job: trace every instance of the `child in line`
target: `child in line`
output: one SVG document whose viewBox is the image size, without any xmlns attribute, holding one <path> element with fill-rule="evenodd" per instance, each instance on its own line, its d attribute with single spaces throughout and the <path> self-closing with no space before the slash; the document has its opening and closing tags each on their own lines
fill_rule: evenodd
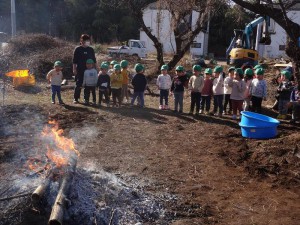
<svg viewBox="0 0 300 225">
<path fill-rule="evenodd" d="M 63 102 L 61 98 L 61 86 L 63 75 L 62 73 L 63 65 L 61 62 L 62 61 L 56 61 L 54 64 L 54 69 L 53 69 L 50 71 L 48 73 L 46 77 L 49 83 L 51 83 L 52 97 L 52 104 L 55 104 L 55 96 L 57 95 L 59 103 L 59 104 L 63 104 Z"/>
<path fill-rule="evenodd" d="M 265 100 L 266 102 L 267 90 L 267 83 L 264 79 L 264 69 L 260 68 L 259 68 L 255 70 L 255 72 L 256 78 L 252 80 L 249 91 L 252 103 L 252 107 L 254 112 L 261 113 L 262 111 L 262 100 Z"/>
<path fill-rule="evenodd" d="M 119 63 L 115 60 L 114 60 L 110 62 L 110 64 L 108 72 L 107 72 L 110 77 L 114 71 L 114 65 L 118 64 Z"/>
<path fill-rule="evenodd" d="M 232 108 L 233 112 L 232 119 L 235 120 L 237 119 L 237 111 L 238 109 L 240 116 L 243 109 L 244 93 L 246 88 L 246 84 L 243 79 L 244 73 L 242 69 L 241 68 L 237 68 L 236 70 L 235 68 L 234 79 L 232 80 L 230 80 L 229 85 L 232 89 L 232 93 L 231 94 L 230 99 L 232 103 Z"/>
<path fill-rule="evenodd" d="M 250 107 L 251 100 L 250 95 L 249 89 L 252 81 L 253 79 L 253 70 L 249 68 L 247 68 L 244 72 L 244 80 L 246 84 L 246 88 L 244 94 L 244 101 L 243 110 L 245 111 L 249 111 Z"/>
<path fill-rule="evenodd" d="M 115 64 L 114 67 L 114 71 L 111 76 L 110 78 L 111 82 L 111 87 L 113 102 L 113 106 L 118 107 L 120 107 L 122 103 L 122 93 L 123 77 L 121 73 L 121 67 L 119 64 Z M 118 100 L 118 105 L 117 102 L 117 98 Z"/>
<path fill-rule="evenodd" d="M 93 104 L 96 105 L 96 89 L 98 78 L 98 73 L 96 69 L 94 67 L 94 62 L 92 59 L 88 59 L 86 62 L 86 66 L 87 68 L 84 73 L 83 81 L 84 93 L 84 98 L 85 104 L 89 104 L 90 93 L 92 93 L 93 100 Z"/>
<path fill-rule="evenodd" d="M 278 94 L 279 94 L 278 99 L 278 108 L 279 114 L 277 117 L 277 119 L 286 119 L 288 108 L 288 106 L 287 105 L 290 100 L 291 93 L 293 89 L 292 83 L 289 80 L 291 76 L 291 74 L 289 71 L 285 70 L 284 69 L 281 73 L 280 83 L 277 90 Z"/>
<path fill-rule="evenodd" d="M 128 61 L 126 60 L 122 60 L 120 63 L 121 69 L 122 67 L 121 72 L 123 77 L 122 92 L 122 102 L 124 101 L 124 97 L 126 97 L 126 99 L 125 103 L 129 102 L 128 86 L 130 73 L 129 74 L 128 67 Z"/>
<path fill-rule="evenodd" d="M 230 67 L 228 70 L 228 76 L 225 78 L 224 83 L 224 99 L 223 114 L 226 115 L 231 114 L 232 112 L 232 104 L 230 100 L 230 96 L 232 91 L 232 88 L 228 85 L 231 80 L 233 79 L 235 70 L 235 67 Z M 229 105 L 229 110 L 227 110 L 227 105 Z"/>
<path fill-rule="evenodd" d="M 290 98 L 290 102 L 288 103 L 288 107 L 292 107 L 292 120 L 291 118 L 290 123 L 295 124 L 298 119 L 299 121 L 300 105 L 300 95 L 299 86 L 296 86 L 292 91 Z"/>
<path fill-rule="evenodd" d="M 222 117 L 223 109 L 224 88 L 224 83 L 223 74 L 223 68 L 220 66 L 216 66 L 214 69 L 214 75 L 213 86 L 214 104 L 214 109 L 213 111 L 215 116 L 217 116 Z"/>
<path fill-rule="evenodd" d="M 147 84 L 147 80 L 144 74 L 144 67 L 143 65 L 138 63 L 138 64 L 135 65 L 135 70 L 137 74 L 133 77 L 132 82 L 133 88 L 134 86 L 134 91 L 133 96 L 131 101 L 131 105 L 133 106 L 136 98 L 139 97 L 139 99 L 140 107 L 143 108 L 144 106 L 144 92 L 146 88 Z"/>
<path fill-rule="evenodd" d="M 109 67 L 108 64 L 102 63 L 100 67 L 100 71 L 101 70 L 99 73 L 97 85 L 99 88 L 99 100 L 98 104 L 100 108 L 101 107 L 102 99 L 103 101 L 103 96 L 105 97 L 105 101 L 107 105 L 108 108 L 109 106 L 109 99 L 110 81 L 110 77 L 107 73 Z"/>
<path fill-rule="evenodd" d="M 185 74 L 184 67 L 182 66 L 177 66 L 175 70 L 176 74 L 172 82 L 171 90 L 171 94 L 172 92 L 174 96 L 174 111 L 175 113 L 180 112 L 178 113 L 183 113 L 183 100 L 185 87 L 187 86 L 188 78 Z M 179 112 L 178 109 L 178 105 L 179 107 Z"/>
<path fill-rule="evenodd" d="M 201 66 L 199 65 L 194 65 L 193 68 L 193 74 L 190 78 L 188 84 L 188 88 L 191 92 L 191 97 L 190 114 L 193 114 L 195 106 L 196 104 L 196 115 L 199 115 L 200 108 L 201 94 L 204 84 L 204 80 L 202 76 L 200 76 L 201 68 Z"/>
<path fill-rule="evenodd" d="M 172 83 L 172 81 L 170 76 L 168 73 L 168 66 L 166 65 L 162 65 L 161 70 L 161 74 L 158 76 L 157 81 L 156 83 L 160 91 L 160 102 L 159 109 L 169 109 L 168 105 L 168 101 L 169 91 L 171 87 Z M 163 100 L 166 103 L 164 104 L 163 105 Z"/>
<path fill-rule="evenodd" d="M 205 73 L 204 83 L 202 91 L 200 106 L 200 108 L 201 108 L 199 112 L 201 115 L 204 111 L 204 106 L 205 108 L 205 114 L 207 115 L 209 114 L 211 99 L 212 94 L 213 96 L 212 86 L 213 88 L 213 82 L 211 78 L 212 73 L 212 69 L 211 68 L 207 68 L 204 73 Z"/>
</svg>

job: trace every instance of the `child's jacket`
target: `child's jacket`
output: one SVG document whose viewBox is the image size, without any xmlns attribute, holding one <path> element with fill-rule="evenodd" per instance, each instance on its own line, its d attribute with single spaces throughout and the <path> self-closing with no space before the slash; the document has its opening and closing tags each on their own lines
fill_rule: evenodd
<svg viewBox="0 0 300 225">
<path fill-rule="evenodd" d="M 188 88 L 193 92 L 200 92 L 201 94 L 204 85 L 204 81 L 203 77 L 199 75 L 198 77 L 194 75 L 189 79 Z"/>
<path fill-rule="evenodd" d="M 122 88 L 123 81 L 123 77 L 121 73 L 118 73 L 118 74 L 114 72 L 111 76 L 110 78 L 111 82 L 111 88 L 114 89 L 118 89 Z"/>
<path fill-rule="evenodd" d="M 84 73 L 83 86 L 93 86 L 91 87 L 95 86 L 96 87 L 98 79 L 98 75 L 97 70 L 93 68 L 94 69 L 86 69 Z"/>
<path fill-rule="evenodd" d="M 132 80 L 132 84 L 134 88 L 134 92 L 144 92 L 146 88 L 147 84 L 147 80 L 144 74 L 139 73 L 135 75 Z"/>
<path fill-rule="evenodd" d="M 102 73 L 98 78 L 97 86 L 98 86 L 100 90 L 106 90 L 110 88 L 110 76 L 107 74 L 103 75 Z"/>
</svg>

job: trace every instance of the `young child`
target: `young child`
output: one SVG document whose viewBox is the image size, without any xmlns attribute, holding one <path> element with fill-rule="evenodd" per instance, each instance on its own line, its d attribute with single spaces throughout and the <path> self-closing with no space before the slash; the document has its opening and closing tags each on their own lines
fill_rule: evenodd
<svg viewBox="0 0 300 225">
<path fill-rule="evenodd" d="M 111 87 L 113 102 L 113 106 L 118 107 L 120 107 L 122 102 L 122 91 L 123 77 L 121 73 L 121 67 L 119 64 L 115 64 L 114 67 L 114 71 L 111 76 L 110 78 L 111 82 Z M 118 105 L 117 102 L 117 98 L 118 100 Z"/>
<path fill-rule="evenodd" d="M 170 76 L 168 73 L 168 66 L 166 65 L 162 65 L 161 70 L 161 74 L 158 76 L 157 81 L 156 83 L 160 91 L 160 102 L 159 109 L 169 109 L 168 105 L 168 101 L 169 91 L 171 87 L 172 83 L 172 81 Z M 166 103 L 164 104 L 163 105 L 163 100 Z"/>
<path fill-rule="evenodd" d="M 188 78 L 185 74 L 184 67 L 182 66 L 177 66 L 175 70 L 176 74 L 172 82 L 171 89 L 171 93 L 173 93 L 174 97 L 174 111 L 175 113 L 180 112 L 178 113 L 183 113 L 183 100 L 185 87 L 187 86 Z M 179 106 L 179 112 L 178 109 L 178 104 Z"/>
<path fill-rule="evenodd" d="M 213 86 L 214 104 L 214 109 L 213 111 L 215 116 L 222 117 L 223 109 L 224 88 L 224 81 L 222 73 L 223 73 L 223 68 L 220 66 L 216 66 L 214 69 L 214 75 Z"/>
<path fill-rule="evenodd" d="M 119 63 L 115 60 L 114 60 L 110 62 L 110 67 L 107 73 L 108 73 L 109 76 L 111 76 L 114 71 L 114 65 L 118 64 Z"/>
<path fill-rule="evenodd" d="M 246 88 L 244 94 L 244 100 L 243 109 L 244 111 L 248 111 L 250 108 L 250 103 L 251 101 L 249 89 L 252 81 L 253 79 L 253 70 L 249 68 L 247 68 L 244 72 L 244 81 L 246 84 Z"/>
<path fill-rule="evenodd" d="M 201 94 L 204 84 L 204 80 L 202 76 L 200 76 L 201 68 L 201 66 L 199 65 L 194 65 L 193 68 L 193 74 L 190 78 L 188 84 L 188 88 L 191 92 L 191 97 L 190 114 L 193 114 L 195 106 L 196 104 L 196 115 L 199 115 L 200 108 Z"/>
<path fill-rule="evenodd" d="M 133 77 L 132 82 L 133 88 L 134 86 L 134 91 L 133 96 L 131 101 L 131 105 L 133 106 L 136 98 L 139 97 L 140 105 L 141 108 L 145 107 L 144 106 L 144 92 L 146 88 L 147 84 L 147 80 L 144 74 L 143 75 L 144 70 L 144 66 L 143 65 L 138 63 L 138 64 L 135 65 L 135 70 L 137 74 Z"/>
<path fill-rule="evenodd" d="M 98 75 L 97 71 L 94 67 L 94 62 L 92 59 L 88 59 L 86 62 L 86 66 L 87 68 L 84 73 L 83 83 L 84 91 L 84 102 L 87 106 L 89 103 L 90 93 L 92 93 L 93 100 L 93 104 L 96 105 L 96 89 L 98 77 Z"/>
<path fill-rule="evenodd" d="M 230 99 L 232 102 L 232 108 L 233 112 L 232 119 L 235 120 L 237 119 L 237 110 L 239 110 L 239 114 L 241 115 L 241 112 L 243 109 L 244 93 L 246 88 L 246 84 L 243 79 L 244 73 L 242 69 L 241 68 L 237 68 L 236 70 L 235 68 L 234 78 L 232 81 L 231 79 L 228 85 L 232 88 L 232 92 L 230 98 Z"/>
<path fill-rule="evenodd" d="M 226 115 L 231 114 L 232 110 L 232 104 L 230 98 L 230 94 L 231 96 L 232 89 L 228 84 L 233 78 L 234 77 L 235 67 L 230 67 L 228 70 L 228 76 L 225 78 L 224 83 L 224 98 L 223 114 Z M 227 106 L 229 103 L 229 109 L 227 112 Z"/>
<path fill-rule="evenodd" d="M 255 70 L 255 72 L 256 78 L 252 80 L 249 90 L 250 96 L 252 103 L 252 111 L 259 113 L 261 113 L 262 109 L 262 100 L 265 100 L 266 102 L 267 90 L 267 83 L 264 79 L 264 69 L 260 68 L 259 68 Z"/>
<path fill-rule="evenodd" d="M 211 101 L 211 97 L 213 94 L 212 88 L 213 86 L 213 82 L 211 78 L 212 73 L 212 69 L 210 68 L 206 68 L 204 74 L 205 72 L 204 85 L 202 91 L 200 107 L 201 108 L 199 114 L 200 112 L 200 114 L 204 112 L 204 106 L 205 108 L 205 114 L 208 115 L 209 115 L 210 105 Z"/>
<path fill-rule="evenodd" d="M 50 71 L 48 73 L 46 77 L 48 81 L 49 82 L 51 83 L 52 97 L 52 104 L 55 104 L 55 99 L 56 93 L 58 98 L 59 104 L 63 104 L 63 102 L 61 98 L 61 85 L 63 76 L 62 72 L 63 64 L 60 62 L 62 61 L 56 61 L 54 64 L 54 69 L 53 69 Z"/>
<path fill-rule="evenodd" d="M 299 121 L 300 105 L 300 95 L 299 86 L 296 86 L 292 91 L 290 98 L 290 102 L 288 103 L 288 107 L 292 107 L 292 120 L 291 118 L 290 123 L 295 124 L 298 119 Z"/>
<path fill-rule="evenodd" d="M 107 105 L 108 108 L 109 106 L 109 99 L 110 81 L 110 77 L 107 73 L 109 67 L 108 64 L 102 63 L 100 67 L 100 70 L 102 71 L 99 72 L 97 85 L 99 88 L 99 106 L 100 108 L 103 99 L 103 95 L 105 97 L 105 101 Z"/>
<path fill-rule="evenodd" d="M 124 101 L 124 97 L 126 97 L 126 99 L 125 103 L 127 103 L 129 100 L 128 88 L 129 78 L 130 74 L 128 70 L 128 61 L 126 60 L 122 60 L 120 63 L 121 69 L 122 67 L 121 72 L 123 77 L 122 92 L 122 102 Z"/>
<path fill-rule="evenodd" d="M 290 100 L 291 93 L 293 89 L 292 83 L 289 80 L 291 76 L 291 74 L 289 71 L 285 70 L 281 71 L 281 80 L 277 90 L 278 94 L 279 94 L 278 99 L 278 108 L 279 114 L 277 117 L 277 119 L 286 119 L 288 108 L 288 106 L 287 105 Z"/>
</svg>

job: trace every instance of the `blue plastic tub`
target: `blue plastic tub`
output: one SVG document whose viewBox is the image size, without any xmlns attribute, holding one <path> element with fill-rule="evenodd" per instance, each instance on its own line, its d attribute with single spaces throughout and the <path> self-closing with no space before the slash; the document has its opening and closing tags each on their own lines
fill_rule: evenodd
<svg viewBox="0 0 300 225">
<path fill-rule="evenodd" d="M 280 122 L 274 118 L 270 117 L 260 114 L 247 111 L 241 112 L 242 116 L 241 121 L 239 124 L 241 128 L 243 138 L 244 137 L 258 139 L 267 139 L 275 137 L 277 134 L 277 126 L 278 126 Z"/>
</svg>

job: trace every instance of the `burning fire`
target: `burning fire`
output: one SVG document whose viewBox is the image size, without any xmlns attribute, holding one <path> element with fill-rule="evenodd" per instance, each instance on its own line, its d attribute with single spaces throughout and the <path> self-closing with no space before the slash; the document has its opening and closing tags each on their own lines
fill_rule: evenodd
<svg viewBox="0 0 300 225">
<path fill-rule="evenodd" d="M 68 164 L 69 160 L 73 157 L 77 157 L 81 154 L 76 150 L 75 145 L 72 139 L 67 138 L 63 136 L 63 130 L 58 128 L 58 123 L 55 121 L 49 121 L 48 123 L 53 126 L 45 126 L 42 132 L 42 139 L 43 139 L 42 143 L 46 143 L 45 149 L 47 158 L 49 159 L 45 162 L 40 158 L 35 157 L 28 160 L 28 165 L 30 169 L 36 172 L 40 172 L 50 169 L 52 162 L 58 169 Z"/>
<path fill-rule="evenodd" d="M 46 154 L 49 159 L 56 164 L 57 167 L 61 167 L 67 164 L 70 157 L 78 156 L 81 154 L 76 149 L 73 140 L 62 136 L 63 134 L 63 130 L 58 128 L 58 123 L 55 121 L 49 121 L 49 124 L 54 125 L 53 127 L 46 126 L 43 131 L 42 133 L 42 137 L 46 140 L 47 140 L 47 152 Z"/>
</svg>

